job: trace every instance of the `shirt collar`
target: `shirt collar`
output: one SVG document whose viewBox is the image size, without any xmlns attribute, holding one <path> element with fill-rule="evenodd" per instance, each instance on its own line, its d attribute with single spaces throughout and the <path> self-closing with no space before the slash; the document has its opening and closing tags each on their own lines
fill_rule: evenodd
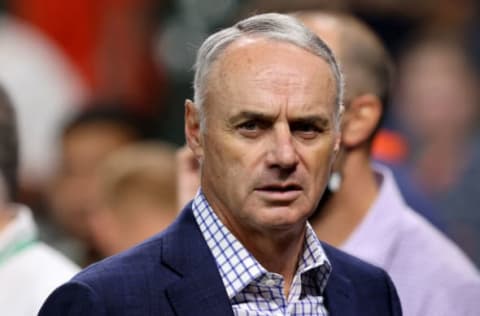
<svg viewBox="0 0 480 316">
<path fill-rule="evenodd" d="M 228 296 L 231 300 L 249 285 L 265 276 L 268 272 L 248 251 L 220 220 L 211 207 L 200 189 L 193 201 L 193 214 L 207 243 L 214 257 Z M 321 244 L 309 223 L 307 223 L 304 250 L 299 262 L 295 278 L 299 283 L 302 288 L 302 293 L 304 286 L 311 287 L 313 286 L 319 288 L 319 294 L 322 294 L 326 286 L 331 270 L 331 265 L 323 249 Z M 308 273 L 309 278 L 302 278 Z"/>
<path fill-rule="evenodd" d="M 15 212 L 15 216 L 11 222 L 0 232 L 0 251 L 5 249 L 15 244 L 25 240 L 34 240 L 37 236 L 37 228 L 34 222 L 32 213 L 29 208 L 23 205 L 15 204 L 12 206 Z"/>
</svg>

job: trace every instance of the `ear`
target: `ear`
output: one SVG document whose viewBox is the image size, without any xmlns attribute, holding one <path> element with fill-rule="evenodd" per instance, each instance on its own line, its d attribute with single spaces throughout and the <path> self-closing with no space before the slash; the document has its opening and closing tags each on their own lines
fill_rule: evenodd
<svg viewBox="0 0 480 316">
<path fill-rule="evenodd" d="M 344 118 L 344 122 L 342 130 L 342 144 L 347 148 L 357 147 L 361 144 L 366 142 L 370 139 L 378 124 L 382 114 L 382 104 L 379 98 L 372 94 L 364 94 L 353 99 L 348 106 Z"/>
<path fill-rule="evenodd" d="M 192 150 L 196 157 L 198 159 L 203 157 L 203 146 L 201 136 L 200 119 L 200 115 L 198 109 L 192 101 L 187 99 L 185 102 L 185 135 L 187 144 L 191 150 Z"/>
</svg>

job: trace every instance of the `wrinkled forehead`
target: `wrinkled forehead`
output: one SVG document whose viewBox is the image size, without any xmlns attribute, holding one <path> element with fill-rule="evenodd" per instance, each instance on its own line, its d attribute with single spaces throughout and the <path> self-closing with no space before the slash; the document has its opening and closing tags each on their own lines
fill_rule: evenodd
<svg viewBox="0 0 480 316">
<path fill-rule="evenodd" d="M 325 59 L 295 45 L 288 43 L 263 39 L 246 39 L 234 43 L 226 49 L 224 55 L 220 57 L 212 69 L 207 98 L 207 104 L 212 103 L 230 104 L 234 103 L 238 104 L 245 103 L 251 104 L 284 103 L 290 103 L 303 106 L 319 104 L 328 104 L 328 111 L 336 109 L 336 81 L 332 69 Z"/>
<path fill-rule="evenodd" d="M 282 83 L 290 85 L 300 84 L 306 80 L 331 81 L 335 84 L 336 80 L 331 66 L 325 58 L 314 54 L 303 48 L 289 42 L 259 37 L 243 37 L 231 43 L 219 57 L 213 65 L 210 75 L 210 81 L 211 85 L 220 85 L 224 84 L 229 80 L 242 79 L 256 81 L 260 81 L 264 79 L 272 80 L 277 83 Z"/>
</svg>

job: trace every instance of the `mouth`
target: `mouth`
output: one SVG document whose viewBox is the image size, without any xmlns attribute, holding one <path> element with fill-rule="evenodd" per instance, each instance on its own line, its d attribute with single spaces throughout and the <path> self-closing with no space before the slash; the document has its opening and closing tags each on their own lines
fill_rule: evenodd
<svg viewBox="0 0 480 316">
<path fill-rule="evenodd" d="M 296 199 L 300 195 L 302 191 L 302 187 L 296 184 L 288 184 L 284 185 L 280 184 L 271 184 L 265 185 L 260 187 L 255 190 L 258 193 L 264 198 L 272 202 L 290 202 Z"/>
</svg>

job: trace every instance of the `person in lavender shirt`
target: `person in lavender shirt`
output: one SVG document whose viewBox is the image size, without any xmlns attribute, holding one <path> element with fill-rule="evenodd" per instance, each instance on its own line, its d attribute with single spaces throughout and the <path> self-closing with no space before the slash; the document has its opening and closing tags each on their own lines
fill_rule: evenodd
<svg viewBox="0 0 480 316">
<path fill-rule="evenodd" d="M 303 22 L 330 45 L 339 59 L 346 77 L 345 115 L 342 127 L 342 145 L 335 168 L 336 180 L 331 182 L 330 190 L 323 198 L 318 210 L 311 219 L 312 225 L 320 239 L 339 247 L 347 252 L 385 269 L 391 276 L 398 290 L 404 316 L 480 315 L 480 276 L 475 267 L 457 247 L 424 219 L 406 205 L 402 198 L 391 172 L 385 167 L 371 164 L 371 142 L 378 128 L 390 90 L 392 68 L 389 56 L 378 39 L 368 27 L 351 16 L 331 13 L 313 12 L 304 12 L 296 14 Z"/>
</svg>

